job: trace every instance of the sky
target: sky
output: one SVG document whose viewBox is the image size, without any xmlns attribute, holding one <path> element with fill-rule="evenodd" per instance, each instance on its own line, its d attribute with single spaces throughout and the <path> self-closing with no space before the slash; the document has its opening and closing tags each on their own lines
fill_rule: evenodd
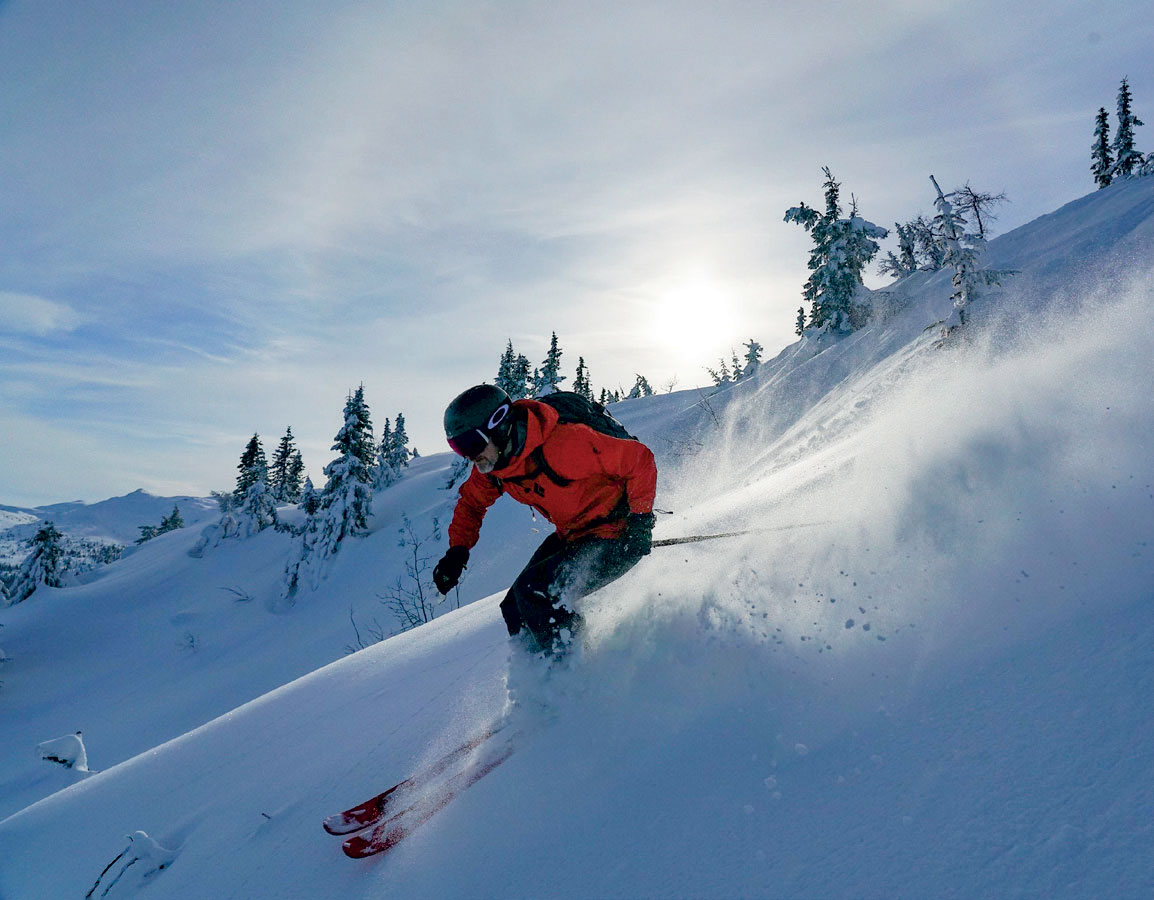
<svg viewBox="0 0 1154 900">
<path fill-rule="evenodd" d="M 332 2 L 209 0 L 181 3 L 12 1 L 0 5 L 0 172 L 0 505 L 96 500 L 133 491 L 201 495 L 233 487 L 239 455 L 254 431 L 270 452 L 289 425 L 318 484 L 348 393 L 362 383 L 377 427 L 400 412 L 420 453 L 440 452 L 442 409 L 462 389 L 493 377 L 506 342 L 538 364 L 556 331 L 570 383 L 580 355 L 597 389 L 627 387 L 642 373 L 658 391 L 709 383 L 705 368 L 755 338 L 769 357 L 793 341 L 809 238 L 782 217 L 791 205 L 820 205 L 826 164 L 865 218 L 887 227 L 932 209 L 931 173 L 948 189 L 965 183 L 1009 196 L 993 229 L 1000 234 L 1093 190 L 1089 154 L 1097 108 L 1114 111 L 1120 78 L 1129 77 L 1138 117 L 1154 122 L 1154 24 L 1142 4 L 1115 2 L 674 2 Z M 1154 150 L 1154 131 L 1139 128 L 1138 149 Z"/>
</svg>

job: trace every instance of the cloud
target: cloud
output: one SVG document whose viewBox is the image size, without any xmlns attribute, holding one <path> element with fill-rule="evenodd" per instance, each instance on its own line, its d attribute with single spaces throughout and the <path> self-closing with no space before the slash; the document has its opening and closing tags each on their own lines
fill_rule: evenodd
<svg viewBox="0 0 1154 900">
<path fill-rule="evenodd" d="M 82 315 L 66 304 L 27 294 L 0 291 L 0 333 L 12 333 L 45 336 L 56 333 L 76 331 L 86 320 Z"/>
</svg>

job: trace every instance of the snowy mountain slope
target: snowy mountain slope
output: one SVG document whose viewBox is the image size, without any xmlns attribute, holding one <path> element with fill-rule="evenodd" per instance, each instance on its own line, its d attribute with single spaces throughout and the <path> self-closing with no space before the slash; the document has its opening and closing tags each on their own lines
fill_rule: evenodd
<svg viewBox="0 0 1154 900">
<path fill-rule="evenodd" d="M 61 532 L 71 536 L 129 545 L 140 537 L 139 525 L 160 525 L 161 520 L 171 514 L 174 504 L 179 506 L 182 518 L 189 528 L 218 515 L 216 503 L 211 498 L 177 497 L 158 497 L 138 489 L 130 494 L 90 504 L 78 501 L 30 508 L 0 506 L 0 536 L 23 540 L 32 537 L 41 522 L 52 521 Z M 18 518 L 8 523 L 5 510 Z"/>
<path fill-rule="evenodd" d="M 661 551 L 588 603 L 588 642 L 571 672 L 552 683 L 556 722 L 386 860 L 354 865 L 319 828 L 319 818 L 404 776 L 446 743 L 495 717 L 505 702 L 504 679 L 532 694 L 533 672 L 509 656 L 494 596 L 323 669 L 0 822 L 0 897 L 82 895 L 138 827 L 178 853 L 142 894 L 168 897 L 467 896 L 1148 896 L 1151 890 L 1150 717 L 1154 503 L 1154 405 L 1148 385 L 1150 276 L 1148 265 L 1112 282 L 1109 300 L 1085 294 L 1082 313 L 943 353 L 923 329 L 948 309 L 948 287 L 915 275 L 904 313 L 840 342 L 794 345 L 765 367 L 758 379 L 707 399 L 688 392 L 620 405 L 621 418 L 662 454 L 661 533 L 808 523 L 804 527 Z M 322 588 L 279 617 L 261 609 L 284 553 L 271 535 L 184 564 L 180 534 L 157 540 L 88 587 L 50 593 L 6 616 L 3 704 L 34 694 L 12 721 L 36 720 L 56 699 L 34 685 L 67 686 L 48 665 L 13 679 L 26 655 L 46 648 L 65 599 L 124 596 L 149 627 L 134 631 L 130 609 L 101 638 L 122 651 L 153 653 L 120 678 L 151 684 L 122 704 L 111 675 L 70 708 L 97 720 L 140 710 L 133 739 L 108 726 L 99 740 L 112 760 L 180 732 L 179 718 L 222 704 L 286 673 L 334 650 L 333 614 L 379 584 L 402 507 L 445 513 L 452 497 L 435 493 L 446 462 L 434 456 L 402 483 L 404 503 L 378 498 L 377 533 L 345 550 Z M 469 590 L 498 591 L 540 535 L 507 505 L 487 527 Z M 169 659 L 149 643 L 165 612 L 183 605 L 222 643 L 250 628 L 236 648 Z M 1115 228 L 1104 208 L 1147 188 L 1140 182 L 1097 194 L 1045 224 L 1073 235 Z M 229 580 L 255 597 L 239 613 L 213 604 L 207 584 Z M 13 752 L 3 763 L 14 797 L 31 769 Z M 190 656 L 198 661 L 182 674 L 203 686 L 171 701 L 166 694 Z M 70 672 L 109 666 L 95 639 Z M 63 860 L 53 849 L 63 829 L 76 851 Z M 1020 267 L 1028 275 L 1029 235 L 1018 234 Z M 1002 307 L 1021 301 L 1008 286 Z M 1087 263 L 1071 262 L 1071 283 Z"/>
</svg>

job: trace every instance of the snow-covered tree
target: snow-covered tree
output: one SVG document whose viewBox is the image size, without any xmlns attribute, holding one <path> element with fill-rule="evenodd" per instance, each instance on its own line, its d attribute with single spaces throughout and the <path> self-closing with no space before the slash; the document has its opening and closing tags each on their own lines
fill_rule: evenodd
<svg viewBox="0 0 1154 900">
<path fill-rule="evenodd" d="M 501 357 L 495 381 L 496 386 L 512 396 L 512 391 L 514 375 L 514 368 L 516 364 L 516 355 L 510 338 L 505 350 Z"/>
<path fill-rule="evenodd" d="M 290 600 L 298 590 L 302 569 L 310 566 L 314 572 L 314 588 L 319 582 L 324 562 L 337 553 L 343 540 L 348 536 L 366 533 L 373 491 L 374 461 L 377 451 L 373 437 L 370 414 L 362 385 L 347 398 L 344 410 L 344 423 L 335 438 L 332 449 L 339 455 L 323 469 L 328 480 L 321 495 L 317 512 L 309 516 L 300 538 L 298 551 L 285 570 L 285 599 Z"/>
<path fill-rule="evenodd" d="M 168 516 L 163 517 L 159 526 L 147 525 L 139 526 L 140 536 L 135 543 L 142 544 L 158 536 L 184 527 L 184 523 L 180 513 L 178 504 L 174 504 L 173 512 Z"/>
<path fill-rule="evenodd" d="M 252 483 L 241 500 L 236 511 L 237 534 L 242 538 L 250 537 L 269 527 L 277 526 L 276 500 L 266 481 L 262 479 Z"/>
<path fill-rule="evenodd" d="M 636 399 L 640 397 L 653 396 L 653 391 L 648 381 L 643 375 L 637 374 L 635 382 L 626 399 Z"/>
<path fill-rule="evenodd" d="M 50 587 L 62 586 L 67 567 L 67 555 L 63 546 L 63 536 L 50 521 L 45 523 L 31 540 L 31 552 L 18 569 L 9 589 L 6 605 L 13 605 L 27 599 L 42 585 Z"/>
<path fill-rule="evenodd" d="M 1113 181 L 1111 171 L 1115 162 L 1111 152 L 1108 115 L 1107 110 L 1102 106 L 1097 114 L 1092 151 L 1092 172 L 1094 176 L 1094 180 L 1100 189 L 1109 186 Z"/>
<path fill-rule="evenodd" d="M 300 499 L 297 507 L 309 515 L 313 515 L 320 509 L 320 496 L 313 484 L 310 477 L 306 476 Z"/>
<path fill-rule="evenodd" d="M 606 406 L 612 403 L 620 402 L 621 398 L 619 391 L 609 391 L 607 388 L 603 388 L 600 395 L 599 400 L 601 404 Z"/>
<path fill-rule="evenodd" d="M 832 331 L 847 332 L 856 327 L 855 299 L 863 286 L 862 271 L 880 249 L 876 241 L 887 236 L 887 230 L 858 217 L 855 201 L 848 218 L 843 218 L 840 202 L 840 185 L 825 167 L 825 212 L 821 213 L 803 203 L 786 211 L 785 221 L 799 224 L 812 236 L 814 243 L 808 264 L 811 274 L 803 289 L 803 298 L 812 304 L 811 325 L 815 327 L 829 327 Z"/>
<path fill-rule="evenodd" d="M 988 236 L 989 224 L 997 219 L 997 215 L 993 212 L 993 206 L 1008 201 L 1004 191 L 994 194 L 976 191 L 967 183 L 952 192 L 952 202 L 956 210 L 977 228 L 977 236 L 985 240 Z"/>
<path fill-rule="evenodd" d="M 1117 126 L 1113 146 L 1115 160 L 1113 172 L 1116 176 L 1127 177 L 1144 164 L 1144 156 L 1136 150 L 1134 139 L 1134 129 L 1144 124 L 1132 111 L 1132 97 L 1127 78 L 1122 78 L 1117 101 Z"/>
<path fill-rule="evenodd" d="M 299 500 L 303 470 L 303 461 L 296 446 L 290 425 L 274 453 L 269 473 L 269 482 L 272 495 L 278 503 L 294 503 Z"/>
<path fill-rule="evenodd" d="M 891 276 L 897 278 L 902 278 L 917 271 L 919 267 L 917 256 L 917 246 L 914 228 L 912 224 L 905 224 L 895 223 L 895 227 L 898 238 L 898 253 L 888 252 L 886 257 L 879 265 L 878 274 L 884 276 Z"/>
<path fill-rule="evenodd" d="M 174 503 L 173 511 L 169 516 L 162 518 L 160 529 L 161 533 L 165 533 L 185 527 L 185 524 L 181 515 L 178 504 Z"/>
<path fill-rule="evenodd" d="M 523 354 L 515 353 L 511 340 L 509 340 L 505 351 L 501 358 L 495 385 L 503 390 L 513 399 L 521 399 L 529 396 L 531 392 L 531 386 L 530 382 L 532 377 L 530 361 Z"/>
<path fill-rule="evenodd" d="M 254 433 L 241 456 L 238 466 L 238 475 L 234 495 L 239 502 L 247 495 L 249 489 L 256 481 L 268 481 L 268 468 L 267 459 L 258 434 Z"/>
<path fill-rule="evenodd" d="M 378 449 L 377 462 L 376 487 L 383 488 L 393 484 L 400 475 L 402 469 L 408 466 L 411 455 L 403 413 L 397 413 L 395 427 L 387 418 Z"/>
<path fill-rule="evenodd" d="M 534 371 L 534 396 L 543 396 L 560 390 L 560 383 L 567 379 L 560 373 L 562 352 L 558 344 L 557 334 L 553 331 L 551 339 L 550 347 L 540 369 Z"/>
<path fill-rule="evenodd" d="M 955 192 L 947 195 L 942 192 L 935 178 L 931 175 L 931 181 L 937 194 L 935 205 L 938 211 L 934 221 L 935 232 L 941 247 L 945 265 L 954 268 L 953 283 L 954 287 L 953 300 L 954 312 L 943 328 L 947 334 L 955 328 L 966 324 L 970 305 L 979 295 L 983 287 L 1000 283 L 1000 279 L 1010 273 L 980 269 L 978 260 L 985 246 L 985 240 L 980 235 L 966 232 L 966 219 L 957 210 L 952 202 Z"/>
<path fill-rule="evenodd" d="M 579 361 L 577 367 L 573 385 L 573 392 L 589 400 L 594 400 L 593 391 L 583 357 L 579 357 Z"/>
<path fill-rule="evenodd" d="M 719 365 L 718 369 L 707 368 L 706 370 L 717 386 L 724 386 L 733 383 L 732 377 L 727 364 L 723 357 L 719 361 Z"/>
<path fill-rule="evenodd" d="M 795 333 L 799 336 L 803 335 L 806 325 L 806 318 L 804 306 L 798 308 L 798 313 L 795 325 Z"/>
<path fill-rule="evenodd" d="M 762 345 L 752 338 L 748 342 L 742 345 L 746 348 L 745 361 L 745 365 L 743 371 L 743 376 L 747 378 L 753 376 L 758 369 L 761 363 L 761 355 L 763 351 Z"/>
</svg>

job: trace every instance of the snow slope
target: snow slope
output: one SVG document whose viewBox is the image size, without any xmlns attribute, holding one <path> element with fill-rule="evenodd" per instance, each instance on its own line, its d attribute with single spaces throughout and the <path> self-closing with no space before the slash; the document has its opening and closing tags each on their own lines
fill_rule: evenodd
<svg viewBox="0 0 1154 900">
<path fill-rule="evenodd" d="M 765 365 L 756 379 L 707 398 L 688 392 L 623 403 L 615 412 L 661 456 L 659 536 L 743 528 L 773 528 L 742 538 L 661 550 L 587 603 L 588 638 L 570 667 L 548 680 L 511 650 L 496 608 L 501 589 L 541 536 L 521 508 L 499 504 L 474 557 L 460 611 L 325 666 L 350 638 L 348 607 L 371 616 L 375 596 L 400 565 L 395 536 L 402 512 L 421 524 L 448 513 L 447 457 L 429 457 L 376 501 L 375 534 L 343 550 L 327 580 L 286 612 L 273 613 L 285 543 L 269 533 L 190 560 L 187 533 L 164 535 L 84 587 L 44 592 L 6 613 L 0 796 L 11 816 L 0 824 L 0 898 L 81 897 L 138 828 L 175 853 L 173 865 L 143 881 L 131 872 L 108 896 L 203 897 L 697 896 L 836 897 L 1149 897 L 1153 891 L 1154 721 L 1148 711 L 1154 673 L 1154 399 L 1150 387 L 1154 185 L 1148 179 L 1104 189 L 993 243 L 990 258 L 1022 273 L 985 307 L 983 336 L 953 350 L 935 350 L 932 324 L 948 313 L 948 278 L 919 275 L 891 288 L 891 317 L 840 341 L 804 339 Z M 554 711 L 509 760 L 386 858 L 353 864 L 319 828 L 320 818 L 387 786 L 503 712 L 507 685 L 531 701 L 516 716 L 535 723 L 537 699 Z M 95 774 L 26 807 L 76 776 L 32 760 L 36 742 L 82 728 Z"/>
<path fill-rule="evenodd" d="M 0 538 L 8 537 L 22 539 L 30 538 L 42 522 L 51 521 L 61 532 L 70 536 L 130 545 L 140 537 L 139 525 L 157 525 L 172 512 L 174 504 L 179 506 L 182 518 L 190 528 L 217 515 L 217 505 L 211 498 L 177 497 L 157 497 L 139 489 L 130 494 L 91 504 L 78 501 L 31 508 L 0 506 Z"/>
</svg>

